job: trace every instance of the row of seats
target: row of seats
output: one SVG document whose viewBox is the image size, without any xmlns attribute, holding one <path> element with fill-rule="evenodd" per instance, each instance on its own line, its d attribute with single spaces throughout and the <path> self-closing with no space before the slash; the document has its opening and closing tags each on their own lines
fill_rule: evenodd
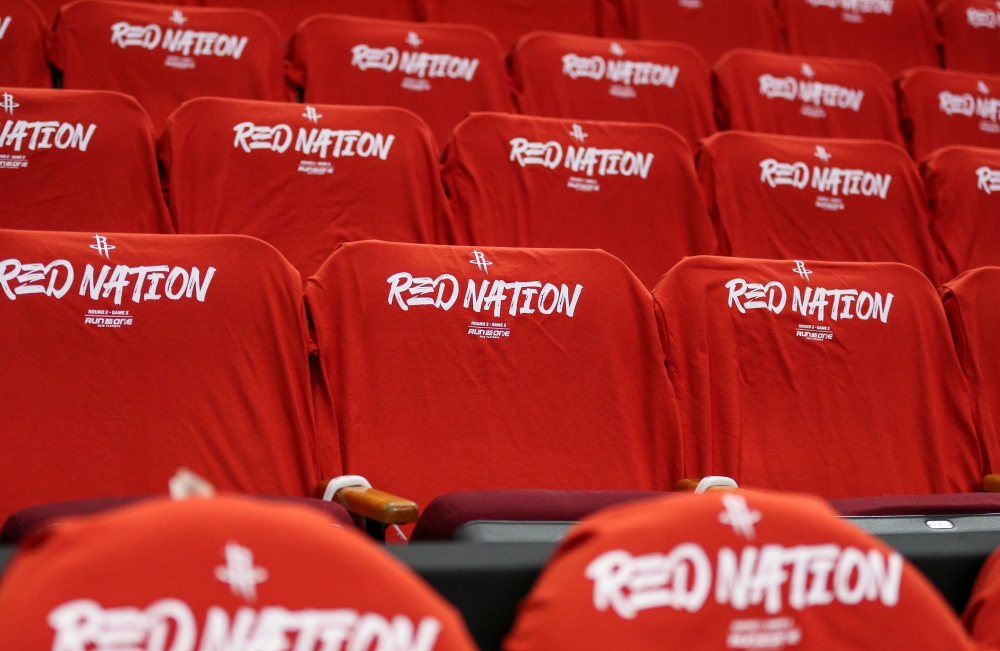
<svg viewBox="0 0 1000 651">
<path fill-rule="evenodd" d="M 682 479 L 723 474 L 748 487 L 811 492 L 830 499 L 940 494 L 978 504 L 985 475 L 1000 469 L 996 421 L 1000 411 L 1000 358 L 993 339 L 1000 316 L 1000 267 L 969 271 L 937 291 L 922 273 L 901 264 L 691 257 L 679 262 L 650 293 L 620 261 L 601 251 L 425 245 L 364 241 L 341 245 L 302 289 L 298 274 L 273 247 L 250 237 L 6 231 L 0 231 L 0 331 L 11 344 L 0 349 L 3 453 L 0 470 L 14 488 L 0 495 L 0 518 L 28 506 L 60 500 L 159 493 L 179 466 L 190 468 L 222 490 L 290 496 L 308 496 L 325 478 L 360 474 L 381 490 L 473 519 L 509 519 L 555 499 L 526 489 L 616 491 L 670 490 Z M 430 537 L 435 527 L 417 523 L 415 537 Z M 898 509 L 921 508 L 902 497 Z"/>
<path fill-rule="evenodd" d="M 268 15 L 287 39 L 309 18 L 321 14 L 337 14 L 394 20 L 473 25 L 494 34 L 506 52 L 525 34 L 539 30 L 593 36 L 679 42 L 693 46 L 707 61 L 714 62 L 726 51 L 741 48 L 789 52 L 802 55 L 857 58 L 875 62 L 894 75 L 911 66 L 938 66 L 981 73 L 1000 73 L 997 6 L 988 0 L 951 0 L 930 8 L 924 0 L 900 0 L 869 2 L 834 0 L 549 0 L 497 0 L 486 5 L 470 0 L 300 0 L 294 3 L 277 0 L 186 0 L 172 4 L 255 9 Z M 53 21 L 63 0 L 38 0 L 48 21 Z M 4 0 L 20 4 L 29 0 Z"/>
<path fill-rule="evenodd" d="M 186 102 L 170 119 L 157 148 L 149 121 L 133 99 L 110 92 L 0 89 L 13 107 L 0 122 L 0 185 L 6 200 L 0 227 L 33 230 L 252 235 L 275 245 L 306 280 L 340 243 L 365 239 L 484 246 L 601 248 L 621 258 L 648 288 L 685 255 L 709 254 L 758 258 L 905 262 L 940 283 L 970 268 L 1000 264 L 1000 234 L 997 230 L 1000 149 L 944 147 L 917 167 L 900 147 L 885 141 L 789 137 L 735 131 L 718 133 L 702 141 L 695 163 L 684 138 L 658 125 L 559 120 L 494 113 L 474 114 L 460 123 L 446 147 L 441 166 L 431 132 L 418 117 L 402 109 L 273 103 L 206 98 Z"/>
<path fill-rule="evenodd" d="M 995 647 L 1000 639 L 1000 554 L 995 554 L 980 572 L 963 624 L 921 572 L 887 544 L 836 518 L 828 506 L 808 497 L 735 492 L 659 499 L 606 511 L 577 526 L 555 553 L 520 608 L 513 629 L 503 643 L 503 651 L 573 651 L 586 648 L 625 648 L 641 651 L 736 648 L 904 648 L 919 651 L 971 651 Z M 36 535 L 30 546 L 22 547 L 0 585 L 0 644 L 6 649 L 113 649 L 128 643 L 135 651 L 215 649 L 378 649 L 382 651 L 473 651 L 477 648 L 458 613 L 425 583 L 374 545 L 311 510 L 228 497 L 174 502 L 160 500 L 96 517 L 72 519 Z"/>
<path fill-rule="evenodd" d="M 284 71 L 282 45 L 265 19 L 251 12 L 176 9 L 85 1 L 67 8 L 52 34 L 49 56 L 65 88 L 112 90 L 132 95 L 148 110 L 158 132 L 182 101 L 204 95 L 275 101 L 289 100 L 291 83 L 307 103 L 398 106 L 414 111 L 427 122 L 442 148 L 461 118 L 474 111 L 495 111 L 577 119 L 653 122 L 675 128 L 693 145 L 721 128 L 824 137 L 874 138 L 909 144 L 917 159 L 946 144 L 1000 145 L 996 93 L 1000 78 L 923 67 L 908 72 L 899 80 L 900 110 L 890 78 L 875 65 L 861 61 L 745 50 L 730 51 L 710 70 L 695 51 L 681 43 L 619 40 L 542 32 L 521 39 L 509 58 L 509 76 L 495 39 L 476 27 L 382 21 L 338 16 L 320 16 L 304 23 L 293 36 Z M 17 64 L 0 73 L 0 86 L 49 86 L 47 68 L 40 54 L 41 35 L 37 36 L 39 56 L 26 58 L 10 53 Z M 213 40 L 198 41 L 207 32 Z"/>
</svg>

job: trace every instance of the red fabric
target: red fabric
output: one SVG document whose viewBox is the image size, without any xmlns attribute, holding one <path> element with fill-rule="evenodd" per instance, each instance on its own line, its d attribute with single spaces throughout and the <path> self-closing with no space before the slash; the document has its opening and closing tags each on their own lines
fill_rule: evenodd
<svg viewBox="0 0 1000 651">
<path fill-rule="evenodd" d="M 887 496 L 843 499 L 831 501 L 831 505 L 841 516 L 924 516 L 937 515 L 944 516 L 978 514 L 993 514 L 1000 513 L 1000 494 L 983 492 L 936 495 Z"/>
<path fill-rule="evenodd" d="M 424 12 L 421 0 L 233 0 L 202 0 L 203 5 L 215 7 L 239 7 L 259 10 L 269 16 L 278 26 L 283 37 L 289 39 L 305 20 L 321 14 L 333 14 L 402 21 L 414 21 L 423 20 Z"/>
<path fill-rule="evenodd" d="M 68 521 L 27 542 L 6 572 L 0 592 L 0 644 L 5 650 L 126 648 L 189 651 L 226 648 L 232 650 L 327 647 L 464 651 L 475 649 L 458 612 L 413 573 L 361 535 L 308 507 L 270 504 L 239 498 L 214 498 L 174 502 L 159 500 L 105 514 Z"/>
<path fill-rule="evenodd" d="M 61 500 L 165 492 L 168 480 L 183 465 L 225 491 L 298 496 L 310 494 L 318 478 L 340 473 L 336 451 L 322 445 L 317 452 L 311 417 L 308 354 L 309 339 L 298 275 L 271 247 L 249 238 L 0 231 L 0 332 L 19 345 L 0 348 L 2 376 L 19 380 L 0 384 L 0 438 L 3 442 L 0 472 L 15 489 L 0 493 L 0 519 L 25 506 Z"/>
<path fill-rule="evenodd" d="M 951 277 L 967 270 L 983 266 L 1000 265 L 1000 150 L 969 147 L 953 146 L 937 150 L 920 164 L 933 217 L 931 227 L 943 256 L 948 263 Z"/>
<path fill-rule="evenodd" d="M 690 48 L 681 44 L 608 39 L 537 32 L 520 40 L 511 54 L 510 65 L 520 110 L 523 114 L 561 118 L 656 123 L 676 129 L 692 146 L 716 130 L 712 110 L 712 92 L 708 67 L 700 56 Z"/>
<path fill-rule="evenodd" d="M 633 33 L 638 38 L 651 40 L 680 42 L 694 47 L 711 66 L 725 53 L 736 48 L 778 51 L 785 51 L 779 19 L 772 0 L 632 0 L 632 13 Z"/>
<path fill-rule="evenodd" d="M 0 168 L 5 206 L 0 213 L 0 228 L 39 230 L 173 233 L 158 176 L 153 128 L 145 112 L 134 99 L 117 93 L 98 91 L 36 90 L 0 87 L 0 95 L 9 98 L 14 107 L 8 112 L 0 114 Z"/>
<path fill-rule="evenodd" d="M 625 35 L 625 12 L 623 0 L 546 0 L 542 1 L 508 0 L 491 0 L 487 3 L 476 0 L 423 0 L 427 20 L 434 22 L 444 22 L 479 26 L 494 34 L 505 51 L 509 50 L 520 37 L 533 31 L 549 31 L 596 36 L 620 37 Z"/>
<path fill-rule="evenodd" d="M 924 651 L 971 651 L 975 648 L 954 613 L 929 581 L 889 546 L 837 518 L 827 505 L 807 498 L 771 494 L 719 492 L 616 507 L 595 516 L 570 532 L 521 606 L 514 628 L 503 644 L 504 651 L 553 651 L 608 648 L 649 651 L 667 648 L 700 651 L 791 648 L 803 651 L 838 649 L 910 649 Z"/>
<path fill-rule="evenodd" d="M 306 295 L 320 350 L 325 385 L 331 389 L 346 473 L 363 475 L 379 489 L 415 500 L 422 508 L 439 495 L 463 490 L 524 489 L 662 490 L 674 487 L 680 465 L 675 402 L 665 370 L 649 293 L 623 264 L 604 253 L 593 251 L 422 246 L 376 242 L 343 244 L 307 284 Z"/>
<path fill-rule="evenodd" d="M 0 62 L 0 86 L 33 87 L 45 88 L 52 86 L 52 75 L 47 63 L 45 52 L 45 37 L 47 26 L 41 13 L 36 6 L 27 0 L 0 0 Z"/>
<path fill-rule="evenodd" d="M 994 651 L 1000 647 L 1000 598 L 1000 551 L 994 551 L 980 570 L 962 617 L 963 622 L 974 640 L 979 644 L 980 651 Z"/>
<path fill-rule="evenodd" d="M 32 0 L 36 6 L 40 9 L 45 19 L 46 25 L 51 25 L 55 20 L 61 8 L 66 5 L 77 0 Z M 129 0 L 134 3 L 149 4 L 168 5 L 176 7 L 181 6 L 193 6 L 199 4 L 194 0 Z"/>
<path fill-rule="evenodd" d="M 973 396 L 973 412 L 978 430 L 984 441 L 988 472 L 1000 473 L 1000 352 L 995 345 L 1000 316 L 1000 267 L 987 267 L 966 272 L 943 286 L 940 290 L 953 335 L 955 346 Z"/>
<path fill-rule="evenodd" d="M 868 60 L 878 65 L 894 78 L 908 68 L 916 66 L 940 66 L 939 47 L 940 37 L 931 12 L 924 0 L 778 0 L 778 6 L 786 28 L 790 52 L 797 54 Z"/>
<path fill-rule="evenodd" d="M 898 81 L 901 124 L 914 158 L 920 160 L 939 148 L 949 145 L 966 145 L 982 147 L 1000 148 L 1000 76 L 989 76 L 970 73 L 929 69 L 920 69 L 909 72 Z"/>
<path fill-rule="evenodd" d="M 481 29 L 465 26 L 417 24 L 323 15 L 304 23 L 294 35 L 290 49 L 290 77 L 304 89 L 304 102 L 333 104 L 398 106 L 415 112 L 428 124 L 441 148 L 446 143 L 453 129 L 470 111 L 513 112 L 513 106 L 503 57 L 496 39 Z"/>
<path fill-rule="evenodd" d="M 930 216 L 918 168 L 900 147 L 883 141 L 811 138 L 755 134 L 746 132 L 725 132 L 704 141 L 698 156 L 698 170 L 718 234 L 720 255 L 777 259 L 814 259 L 834 261 L 900 262 L 914 266 L 936 283 L 944 272 L 929 231 Z"/>
<path fill-rule="evenodd" d="M 984 457 L 973 423 L 970 399 L 941 304 L 928 279 L 906 265 L 700 257 L 685 259 L 667 274 L 654 291 L 668 366 L 677 395 L 685 440 L 686 476 L 726 475 L 743 487 L 803 491 L 831 499 L 885 495 L 935 494 L 978 491 L 983 477 Z"/>
<path fill-rule="evenodd" d="M 450 213 L 439 176 L 437 151 L 428 128 L 414 115 L 402 109 L 252 102 L 204 98 L 186 104 L 172 116 L 159 145 L 172 217 L 180 233 L 237 233 L 255 236 L 272 244 L 298 269 L 304 283 L 340 243 L 364 239 L 422 242 L 451 241 Z"/>
<path fill-rule="evenodd" d="M 60 13 L 50 35 L 49 59 L 61 71 L 64 88 L 114 90 L 134 96 L 147 110 L 158 132 L 162 129 L 169 115 L 186 100 L 202 96 L 282 101 L 288 99 L 288 89 L 284 81 L 282 43 L 273 23 L 255 11 L 168 7 L 96 0 L 87 0 L 68 5 Z"/>
<path fill-rule="evenodd" d="M 714 66 L 713 77 L 719 122 L 726 129 L 815 137 L 882 139 L 905 146 L 899 127 L 895 90 L 890 79 L 878 66 L 864 61 L 832 59 L 743 50 L 737 50 L 726 55 Z"/>
<path fill-rule="evenodd" d="M 941 5 L 937 14 L 937 20 L 943 36 L 943 53 L 945 68 L 991 74 L 1000 74 L 1000 10 L 995 1 L 983 0 L 952 0 Z"/>
<path fill-rule="evenodd" d="M 410 542 L 436 540 L 450 540 L 460 526 L 476 520 L 490 520 L 528 522 L 575 522 L 598 510 L 619 504 L 673 494 L 656 491 L 590 491 L 586 490 L 568 491 L 546 490 L 485 490 L 451 493 L 437 497 L 424 508 L 410 538 Z"/>
<path fill-rule="evenodd" d="M 444 153 L 442 174 L 456 220 L 462 223 L 469 241 L 478 245 L 538 247 L 602 248 L 620 259 L 650 288 L 664 273 L 684 255 L 716 252 L 715 239 L 697 183 L 689 149 L 681 137 L 669 129 L 654 125 L 576 121 L 491 114 L 472 115 L 460 125 Z M 616 150 L 618 158 L 602 165 L 606 152 Z M 539 154 L 544 147 L 547 159 Z M 628 162 L 621 152 L 629 152 Z M 620 173 L 627 167 L 629 175 Z"/>
</svg>

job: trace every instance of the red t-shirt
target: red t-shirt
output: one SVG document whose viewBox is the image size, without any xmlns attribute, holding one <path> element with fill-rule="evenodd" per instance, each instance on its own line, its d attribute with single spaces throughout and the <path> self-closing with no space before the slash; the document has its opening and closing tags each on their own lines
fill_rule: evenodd
<svg viewBox="0 0 1000 651">
<path fill-rule="evenodd" d="M 1000 148 L 1000 76 L 989 76 L 980 74 L 932 69 L 918 69 L 907 72 L 898 82 L 901 124 L 914 158 L 920 160 L 939 148 L 949 145 L 967 145 L 981 147 Z"/>
<path fill-rule="evenodd" d="M 901 262 L 919 269 L 935 283 L 945 274 L 929 230 L 930 216 L 919 170 L 901 147 L 884 141 L 812 138 L 768 135 L 734 131 L 721 133 L 703 141 L 696 163 L 710 211 L 714 219 L 722 255 L 757 258 L 873 262 Z"/>
<path fill-rule="evenodd" d="M 579 36 L 550 33 L 535 33 L 520 40 L 512 52 L 509 63 L 521 112 L 525 114 L 557 118 L 655 123 L 671 127 L 685 137 L 693 148 L 698 140 L 715 132 L 709 69 L 702 58 L 691 48 L 681 44 Z"/>
<path fill-rule="evenodd" d="M 972 405 L 941 303 L 933 285 L 921 274 L 906 265 L 886 263 L 838 263 L 801 260 L 759 260 L 695 256 L 677 264 L 654 289 L 667 361 L 681 416 L 687 476 L 730 475 L 743 487 L 807 492 L 831 499 L 874 496 L 955 493 L 979 490 L 984 472 L 984 452 L 972 420 Z"/>
<path fill-rule="evenodd" d="M 937 11 L 937 20 L 943 35 L 943 51 L 945 68 L 989 74 L 1000 75 L 1000 10 L 995 1 L 985 0 L 953 0 L 942 3 Z"/>
<path fill-rule="evenodd" d="M 95 516 L 67 520 L 34 536 L 24 544 L 5 574 L 0 591 L 0 646 L 8 651 L 36 651 L 40 649 L 116 649 L 188 651 L 296 648 L 401 649 L 416 651 L 474 651 L 475 647 L 458 612 L 417 576 L 357 532 L 337 525 L 331 518 L 306 507 L 260 503 L 243 498 L 221 497 L 181 501 L 157 500 Z"/>
<path fill-rule="evenodd" d="M 684 255 L 716 253 L 716 241 L 697 182 L 689 148 L 679 134 L 659 125 L 578 121 L 478 113 L 461 122 L 444 153 L 442 176 L 452 204 L 453 213 L 471 244 L 490 246 L 601 248 L 620 258 L 649 288 Z"/>
<path fill-rule="evenodd" d="M 9 111 L 0 112 L 0 168 L 5 206 L 0 213 L 0 228 L 35 230 L 173 233 L 159 178 L 153 129 L 147 114 L 133 98 L 114 92 L 0 88 L 0 95 L 8 99 Z"/>
<path fill-rule="evenodd" d="M 456 25 L 422 24 L 322 15 L 303 23 L 292 39 L 289 58 L 289 74 L 304 91 L 304 101 L 310 103 L 395 106 L 408 109 L 419 115 L 430 127 L 439 146 L 443 148 L 455 126 L 471 111 L 513 112 L 514 108 L 502 52 L 495 38 L 480 28 Z"/>
<path fill-rule="evenodd" d="M 33 3 L 27 0 L 0 0 L 0 82 L 0 86 L 48 88 L 52 86 L 52 76 L 47 64 L 45 52 L 45 43 L 47 24 L 41 13 Z M 9 105 L 4 98 L 0 106 L 0 110 L 9 115 Z"/>
<path fill-rule="evenodd" d="M 213 7 L 236 7 L 253 9 L 263 12 L 277 24 L 283 38 L 288 39 L 304 21 L 321 14 L 331 14 L 404 21 L 414 21 L 423 20 L 425 14 L 421 0 L 230 0 L 202 0 L 203 5 Z"/>
<path fill-rule="evenodd" d="M 242 236 L 137 235 L 0 231 L 0 331 L 17 344 L 0 347 L 0 364 L 4 377 L 18 379 L 0 384 L 0 438 L 4 443 L 0 472 L 11 486 L 0 494 L 0 519 L 25 506 L 70 499 L 166 493 L 168 481 L 182 465 L 211 481 L 218 489 L 258 494 L 309 496 L 319 479 L 340 474 L 338 450 L 328 440 L 317 445 L 313 428 L 308 358 L 311 348 L 298 274 L 270 245 Z"/>
<path fill-rule="evenodd" d="M 602 649 L 716 651 L 720 649 L 796 649 L 802 651 L 838 649 L 911 649 L 919 651 L 971 651 L 975 648 L 947 603 L 923 575 L 883 542 L 838 519 L 828 506 L 814 499 L 780 494 L 723 491 L 639 503 L 610 509 L 583 522 L 569 533 L 521 606 L 513 630 L 503 644 L 504 651 L 560 651 Z"/>
<path fill-rule="evenodd" d="M 114 90 L 134 96 L 148 112 L 157 131 L 162 130 L 169 115 L 186 100 L 203 96 L 282 101 L 289 98 L 283 70 L 283 46 L 274 24 L 259 12 L 231 9 L 181 8 L 94 0 L 81 0 L 65 7 L 59 14 L 50 37 L 49 60 L 62 72 L 63 88 Z"/>
<path fill-rule="evenodd" d="M 864 61 L 821 58 L 737 49 L 725 55 L 713 68 L 713 77 L 718 118 L 723 127 L 728 129 L 790 135 L 817 137 L 882 139 L 901 145 L 905 144 L 899 126 L 895 90 L 889 77 L 878 66 Z"/>
<path fill-rule="evenodd" d="M 979 571 L 968 603 L 962 617 L 964 624 L 981 651 L 992 651 L 1000 647 L 1000 589 L 1000 552 L 995 551 Z"/>
</svg>

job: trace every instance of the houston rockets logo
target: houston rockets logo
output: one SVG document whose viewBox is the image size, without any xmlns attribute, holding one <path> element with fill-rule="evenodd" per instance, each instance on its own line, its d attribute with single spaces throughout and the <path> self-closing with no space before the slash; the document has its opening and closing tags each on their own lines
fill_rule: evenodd
<svg viewBox="0 0 1000 651">
<path fill-rule="evenodd" d="M 109 252 L 117 247 L 109 244 L 106 236 L 96 235 L 94 237 L 96 243 L 90 246 L 90 248 L 97 250 L 98 254 L 106 258 L 110 259 Z"/>
<path fill-rule="evenodd" d="M 171 15 L 170 21 L 180 26 L 184 25 L 188 20 L 188 18 L 184 16 L 180 10 L 174 9 Z"/>
<path fill-rule="evenodd" d="M 719 516 L 720 523 L 731 526 L 736 534 L 743 536 L 749 540 L 753 540 L 756 534 L 753 526 L 761 520 L 762 516 L 760 511 L 750 509 L 744 497 L 736 494 L 728 494 L 721 497 L 725 510 Z"/>
<path fill-rule="evenodd" d="M 488 267 L 494 263 L 487 260 L 484 253 L 477 250 L 475 250 L 471 253 L 474 257 L 469 262 L 476 265 L 478 269 L 488 275 Z"/>
<path fill-rule="evenodd" d="M 2 40 L 7 30 L 10 25 L 12 20 L 11 15 L 6 17 L 0 18 L 0 40 Z"/>
<path fill-rule="evenodd" d="M 314 124 L 318 124 L 318 119 L 322 118 L 323 116 L 317 112 L 316 108 L 311 106 L 305 106 L 305 112 L 302 116 Z"/>
<path fill-rule="evenodd" d="M 3 108 L 4 112 L 8 114 L 13 115 L 14 109 L 19 107 L 20 105 L 14 101 L 14 97 L 9 93 L 4 93 L 2 97 L 3 101 L 0 104 L 0 108 Z"/>
<path fill-rule="evenodd" d="M 580 125 L 574 123 L 570 132 L 570 136 L 582 143 L 587 138 L 589 134 L 585 133 Z"/>
<path fill-rule="evenodd" d="M 215 569 L 215 577 L 220 581 L 229 585 L 234 595 L 241 597 L 247 601 L 256 601 L 256 586 L 268 580 L 268 573 L 265 569 L 254 565 L 253 554 L 251 550 L 231 541 L 225 547 L 224 553 L 226 564 Z"/>
<path fill-rule="evenodd" d="M 417 33 L 413 31 L 409 31 L 407 37 L 405 40 L 406 43 L 415 49 L 419 47 L 423 42 Z"/>
<path fill-rule="evenodd" d="M 807 269 L 804 262 L 800 260 L 795 260 L 795 268 L 792 270 L 807 282 L 811 282 L 809 278 L 813 272 Z"/>
</svg>

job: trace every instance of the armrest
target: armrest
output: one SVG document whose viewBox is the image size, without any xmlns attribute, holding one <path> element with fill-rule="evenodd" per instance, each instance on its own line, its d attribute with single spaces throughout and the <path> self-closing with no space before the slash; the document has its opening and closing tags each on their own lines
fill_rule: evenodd
<svg viewBox="0 0 1000 651">
<path fill-rule="evenodd" d="M 989 492 L 1000 493 L 1000 474 L 989 474 L 984 477 L 982 487 L 984 492 Z"/>
<path fill-rule="evenodd" d="M 338 489 L 332 498 L 346 508 L 349 512 L 380 523 L 384 525 L 397 525 L 413 523 L 419 519 L 419 510 L 415 502 L 386 493 L 375 489 L 362 486 L 350 486 Z M 325 480 L 316 487 L 315 495 L 319 498 L 323 498 L 331 480 Z"/>
<path fill-rule="evenodd" d="M 677 482 L 675 487 L 675 491 L 680 492 L 694 492 L 700 482 L 700 479 L 682 479 Z"/>
<path fill-rule="evenodd" d="M 733 490 L 738 489 L 738 485 L 733 479 L 723 476 L 707 476 L 699 480 L 697 479 L 683 479 L 678 482 L 675 487 L 675 491 L 686 492 L 692 492 L 696 494 L 700 494 L 708 491 L 723 490 Z"/>
</svg>

